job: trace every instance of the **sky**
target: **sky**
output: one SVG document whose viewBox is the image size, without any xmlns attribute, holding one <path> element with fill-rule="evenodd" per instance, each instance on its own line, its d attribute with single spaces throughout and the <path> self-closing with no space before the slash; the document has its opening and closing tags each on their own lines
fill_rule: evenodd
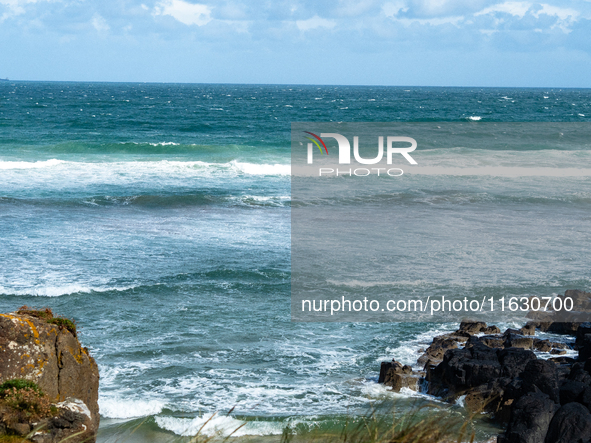
<svg viewBox="0 0 591 443">
<path fill-rule="evenodd" d="M 437 86 L 581 87 L 591 87 L 591 0 L 506 1 L 488 0 L 215 0 L 0 0 L 0 77 L 19 80 L 298 84 Z"/>
</svg>

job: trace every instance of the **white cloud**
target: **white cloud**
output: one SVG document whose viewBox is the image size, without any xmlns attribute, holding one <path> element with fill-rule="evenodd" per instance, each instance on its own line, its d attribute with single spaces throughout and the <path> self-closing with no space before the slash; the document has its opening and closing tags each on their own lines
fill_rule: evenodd
<svg viewBox="0 0 591 443">
<path fill-rule="evenodd" d="M 507 1 L 509 2 L 500 3 L 484 9 L 474 14 L 475 16 L 491 14 L 491 13 L 498 12 L 506 13 L 520 18 L 523 18 L 530 8 L 531 8 L 532 4 L 527 2 L 523 2 Z"/>
<path fill-rule="evenodd" d="M 208 23 L 212 20 L 211 15 L 211 10 L 209 6 L 202 4 L 194 4 L 180 0 L 166 0 L 159 3 L 154 10 L 154 15 L 167 15 L 171 16 L 180 22 L 186 25 L 193 25 L 202 26 Z"/>
<path fill-rule="evenodd" d="M 543 14 L 548 16 L 552 16 L 557 18 L 557 22 L 552 28 L 559 27 L 564 33 L 570 33 L 571 31 L 570 27 L 573 23 L 577 21 L 580 15 L 579 12 L 569 8 L 562 8 L 546 4 L 542 4 L 542 8 L 536 11 L 533 15 L 538 18 Z"/>
<path fill-rule="evenodd" d="M 8 8 L 14 11 L 19 11 L 19 13 L 23 13 L 24 11 L 23 5 L 30 3 L 36 3 L 37 0 L 0 0 L 0 4 L 7 6 L 8 6 Z"/>
<path fill-rule="evenodd" d="M 436 16 L 447 15 L 451 9 L 459 2 L 457 0 L 413 0 L 413 5 L 422 15 L 431 16 Z"/>
<path fill-rule="evenodd" d="M 438 26 L 450 24 L 456 26 L 460 26 L 458 25 L 466 19 L 462 16 L 450 16 L 452 17 L 430 18 L 426 19 L 408 18 L 403 18 L 397 19 L 398 22 L 407 27 L 418 24 L 423 25 Z"/>
<path fill-rule="evenodd" d="M 307 31 L 312 29 L 321 28 L 333 29 L 336 25 L 336 21 L 325 19 L 316 15 L 310 19 L 304 20 L 299 20 L 295 22 L 299 30 L 303 31 Z"/>
<path fill-rule="evenodd" d="M 366 13 L 371 10 L 376 2 L 375 0 L 341 0 L 339 6 L 335 8 L 335 11 L 338 15 L 350 17 L 358 17 L 361 15 Z"/>
<path fill-rule="evenodd" d="M 400 12 L 404 12 L 408 11 L 408 7 L 404 1 L 399 0 L 399 1 L 385 3 L 382 7 L 382 10 L 387 17 L 394 17 Z"/>
<path fill-rule="evenodd" d="M 401 10 L 408 13 L 413 17 L 422 18 L 429 18 L 453 16 L 465 15 L 469 15 L 479 10 L 485 2 L 490 2 L 490 0 L 396 0 L 392 3 L 398 7 L 406 8 L 407 11 Z"/>
<path fill-rule="evenodd" d="M 34 3 L 35 3 L 39 0 L 0 0 L 0 5 L 3 5 L 7 6 L 8 11 L 3 14 L 0 18 L 0 22 L 8 18 L 23 14 L 25 13 L 25 9 L 24 5 Z"/>
<path fill-rule="evenodd" d="M 550 16 L 555 16 L 561 20 L 566 21 L 576 21 L 576 20 L 580 14 L 578 11 L 568 8 L 562 8 L 554 6 L 547 4 L 542 4 L 542 9 L 536 11 L 533 15 L 537 18 L 539 18 L 539 15 L 544 14 Z"/>
<path fill-rule="evenodd" d="M 110 28 L 106 21 L 103 17 L 98 14 L 95 14 L 92 19 L 91 22 L 92 26 L 99 32 L 106 32 L 110 30 Z"/>
<path fill-rule="evenodd" d="M 473 15 L 476 16 L 492 14 L 498 12 L 507 13 L 521 19 L 529 14 L 539 20 L 542 15 L 556 18 L 556 23 L 550 29 L 557 27 L 561 29 L 565 32 L 570 32 L 569 26 L 576 22 L 580 16 L 580 12 L 570 8 L 564 8 L 547 4 L 536 4 L 525 2 L 518 2 L 510 1 L 491 6 L 484 9 Z M 543 32 L 537 27 L 534 32 Z"/>
</svg>

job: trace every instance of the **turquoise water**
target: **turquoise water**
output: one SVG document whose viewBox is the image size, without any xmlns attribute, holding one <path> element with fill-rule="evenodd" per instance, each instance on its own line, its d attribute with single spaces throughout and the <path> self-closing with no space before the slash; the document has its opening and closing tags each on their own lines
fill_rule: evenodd
<svg viewBox="0 0 591 443">
<path fill-rule="evenodd" d="M 409 393 L 391 394 L 376 383 L 380 361 L 393 358 L 411 365 L 434 334 L 455 328 L 453 324 L 291 323 L 290 316 L 290 127 L 291 121 L 322 121 L 585 122 L 591 118 L 591 90 L 579 90 L 132 84 L 3 82 L 0 86 L 0 295 L 0 310 L 11 311 L 22 305 L 46 307 L 77 320 L 81 339 L 96 358 L 101 372 L 100 399 L 103 439 L 116 438 L 119 427 L 145 421 L 150 429 L 179 435 L 193 433 L 214 413 L 219 413 L 206 428 L 237 426 L 246 417 L 249 421 L 240 434 L 278 435 L 286 423 L 320 423 L 367 411 L 371 402 L 396 399 L 405 407 L 426 397 Z M 422 256 L 422 264 L 402 280 L 388 283 L 411 292 L 452 291 L 502 293 L 526 286 L 547 295 L 571 288 L 589 289 L 589 246 L 591 191 L 591 151 L 585 141 L 563 147 L 558 140 L 554 148 L 527 146 L 515 153 L 493 145 L 460 151 L 465 162 L 450 170 L 448 152 L 426 151 L 424 162 L 441 166 L 399 183 L 389 197 L 412 214 L 450 225 L 459 218 L 466 224 L 448 232 L 442 245 L 467 244 L 479 244 L 475 267 L 467 246 L 451 257 L 448 250 Z M 514 242 L 503 247 L 528 248 L 532 261 L 511 263 L 485 251 L 496 246 L 486 229 L 472 230 L 471 216 L 488 211 L 502 224 L 527 227 L 528 237 L 521 245 Z M 514 160 L 518 164 L 577 169 L 565 178 L 537 175 L 516 179 L 499 174 L 487 181 L 469 171 L 489 162 L 502 165 Z M 337 283 L 348 292 L 359 287 L 353 280 Z M 441 269 L 442 260 L 455 265 Z M 440 232 L 433 222 L 433 236 Z"/>
</svg>

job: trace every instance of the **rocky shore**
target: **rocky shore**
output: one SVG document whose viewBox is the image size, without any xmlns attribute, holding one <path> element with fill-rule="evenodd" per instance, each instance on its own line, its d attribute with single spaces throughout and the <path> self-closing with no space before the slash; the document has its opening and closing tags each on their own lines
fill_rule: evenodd
<svg viewBox="0 0 591 443">
<path fill-rule="evenodd" d="M 68 443 L 95 442 L 99 422 L 98 399 L 99 374 L 97 364 L 77 339 L 75 323 L 62 317 L 54 317 L 50 309 L 34 310 L 24 307 L 14 313 L 0 315 L 0 437 L 6 435 L 16 435 L 38 443 L 53 443 L 67 439 Z"/>
<path fill-rule="evenodd" d="M 436 337 L 416 363 L 424 369 L 418 372 L 395 361 L 381 363 L 379 382 L 389 386 L 398 391 L 403 388 L 421 390 L 450 402 L 462 401 L 467 410 L 474 413 L 488 413 L 496 421 L 507 427 L 505 433 L 498 436 L 497 443 L 566 443 L 591 441 L 591 323 L 536 321 L 527 322 L 522 328 L 502 331 L 497 327 L 480 322 L 462 322 L 457 331 Z M 570 335 L 576 338 L 572 347 L 579 352 L 577 358 L 563 356 L 571 345 L 536 337 L 539 332 Z M 564 294 L 590 300 L 591 293 L 571 290 Z"/>
</svg>

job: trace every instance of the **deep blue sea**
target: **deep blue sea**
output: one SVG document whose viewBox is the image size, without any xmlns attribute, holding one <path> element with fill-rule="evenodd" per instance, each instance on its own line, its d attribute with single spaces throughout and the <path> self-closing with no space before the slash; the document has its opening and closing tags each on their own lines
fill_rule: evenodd
<svg viewBox="0 0 591 443">
<path fill-rule="evenodd" d="M 415 401 L 432 401 L 417 393 L 393 394 L 376 383 L 381 360 L 395 359 L 412 365 L 434 335 L 455 328 L 457 324 L 399 323 L 296 323 L 290 318 L 290 124 L 297 121 L 404 122 L 591 122 L 591 90 L 386 87 L 0 82 L 0 310 L 8 313 L 23 305 L 46 307 L 77 321 L 81 341 L 97 359 L 100 372 L 101 441 L 115 441 L 141 423 L 140 441 L 195 433 L 215 413 L 202 432 L 233 428 L 248 420 L 238 435 L 280 435 L 285 424 L 315 426 L 368 410 L 374 402 L 395 400 L 405 408 Z M 545 296 L 572 288 L 590 290 L 591 200 L 591 145 L 583 141 L 576 146 L 508 151 L 483 145 L 464 154 L 465 163 L 454 165 L 455 171 L 429 170 L 430 179 L 417 188 L 400 181 L 400 208 L 420 205 L 427 218 L 448 213 L 468 224 L 476 211 L 488 210 L 498 222 L 528 229 L 528 242 L 511 244 L 517 249 L 531 247 L 532 260 L 524 264 L 522 253 L 509 263 L 506 255 L 484 254 L 475 258 L 480 266 L 455 266 L 472 260 L 464 247 L 448 257 L 454 265 L 442 270 L 442 255 L 424 255 L 418 272 L 394 284 L 425 293 L 445 285 L 446 290 L 479 291 L 486 280 L 487 291 L 501 294 L 508 287 L 534 283 Z M 577 173 L 564 178 L 523 175 L 519 180 L 499 174 L 493 181 L 475 181 L 456 170 L 513 161 L 551 168 L 577 168 Z M 446 244 L 461 243 L 462 229 L 446 232 Z M 430 152 L 428 161 L 446 163 L 445 152 Z M 482 250 L 495 247 L 481 226 Z M 423 236 L 426 244 L 441 236 L 440 226 L 433 225 L 433 236 Z M 499 271 L 495 279 L 487 279 L 487 268 Z M 481 437 L 494 432 L 482 425 Z"/>
</svg>

